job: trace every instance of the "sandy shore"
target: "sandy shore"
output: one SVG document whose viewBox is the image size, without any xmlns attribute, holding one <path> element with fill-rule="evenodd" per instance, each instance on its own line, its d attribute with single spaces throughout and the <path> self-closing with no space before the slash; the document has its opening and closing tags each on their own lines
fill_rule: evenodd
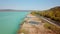
<svg viewBox="0 0 60 34">
<path fill-rule="evenodd" d="M 21 26 L 18 32 L 18 34 L 56 34 L 52 31 L 44 28 L 44 24 L 42 20 L 43 19 L 38 18 L 35 16 L 31 14 L 29 14 L 29 16 L 28 14 L 24 20 L 24 21 L 25 22 L 20 25 Z"/>
</svg>

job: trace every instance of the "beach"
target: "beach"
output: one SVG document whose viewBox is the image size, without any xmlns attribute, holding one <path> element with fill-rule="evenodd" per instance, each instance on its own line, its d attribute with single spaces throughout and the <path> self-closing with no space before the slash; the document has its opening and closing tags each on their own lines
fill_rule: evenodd
<svg viewBox="0 0 60 34">
<path fill-rule="evenodd" d="M 18 34 L 56 34 L 54 32 L 48 29 L 44 28 L 44 24 L 46 23 L 43 23 L 43 20 L 31 14 L 28 14 L 24 20 L 24 23 L 21 23 L 23 24 L 19 26 L 21 26 L 18 32 Z"/>
</svg>

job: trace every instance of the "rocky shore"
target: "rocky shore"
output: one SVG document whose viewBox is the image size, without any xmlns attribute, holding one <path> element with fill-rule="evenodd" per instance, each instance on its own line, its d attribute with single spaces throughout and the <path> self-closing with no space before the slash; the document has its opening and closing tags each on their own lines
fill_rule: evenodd
<svg viewBox="0 0 60 34">
<path fill-rule="evenodd" d="M 18 32 L 18 34 L 56 34 L 54 32 L 48 29 L 44 28 L 44 24 L 45 24 L 43 20 L 41 18 L 37 18 L 37 17 L 31 14 L 30 14 L 25 17 L 27 18 L 25 18 L 23 23 L 21 25 L 20 23 L 20 28 Z"/>
</svg>

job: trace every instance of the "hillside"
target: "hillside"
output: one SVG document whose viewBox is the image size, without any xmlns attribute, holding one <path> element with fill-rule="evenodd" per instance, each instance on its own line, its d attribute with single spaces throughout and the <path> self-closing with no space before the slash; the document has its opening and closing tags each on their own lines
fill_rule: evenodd
<svg viewBox="0 0 60 34">
<path fill-rule="evenodd" d="M 48 10 L 38 11 L 32 11 L 31 14 L 36 15 L 34 14 L 38 14 L 38 15 L 46 17 L 56 21 L 59 21 L 60 23 L 60 6 L 58 6 L 53 8 L 52 8 Z"/>
</svg>

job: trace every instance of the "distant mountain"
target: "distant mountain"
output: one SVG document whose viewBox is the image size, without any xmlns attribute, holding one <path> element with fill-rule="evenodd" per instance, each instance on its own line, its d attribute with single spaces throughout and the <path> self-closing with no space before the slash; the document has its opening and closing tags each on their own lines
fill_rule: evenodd
<svg viewBox="0 0 60 34">
<path fill-rule="evenodd" d="M 45 10 L 37 12 L 32 12 L 32 14 L 37 14 L 41 16 L 48 17 L 46 18 L 51 18 L 51 19 L 56 21 L 60 21 L 60 6 L 57 6 L 48 10 Z"/>
<path fill-rule="evenodd" d="M 19 12 L 23 11 L 21 12 L 25 12 L 28 11 L 26 12 L 31 11 L 33 10 L 20 10 L 8 9 L 0 9 L 0 13 L 2 11 L 10 11 Z"/>
<path fill-rule="evenodd" d="M 0 9 L 0 11 L 12 11 L 14 9 Z"/>
<path fill-rule="evenodd" d="M 60 6 L 56 6 L 56 7 L 49 9 L 51 10 L 55 10 L 60 11 Z"/>
</svg>

